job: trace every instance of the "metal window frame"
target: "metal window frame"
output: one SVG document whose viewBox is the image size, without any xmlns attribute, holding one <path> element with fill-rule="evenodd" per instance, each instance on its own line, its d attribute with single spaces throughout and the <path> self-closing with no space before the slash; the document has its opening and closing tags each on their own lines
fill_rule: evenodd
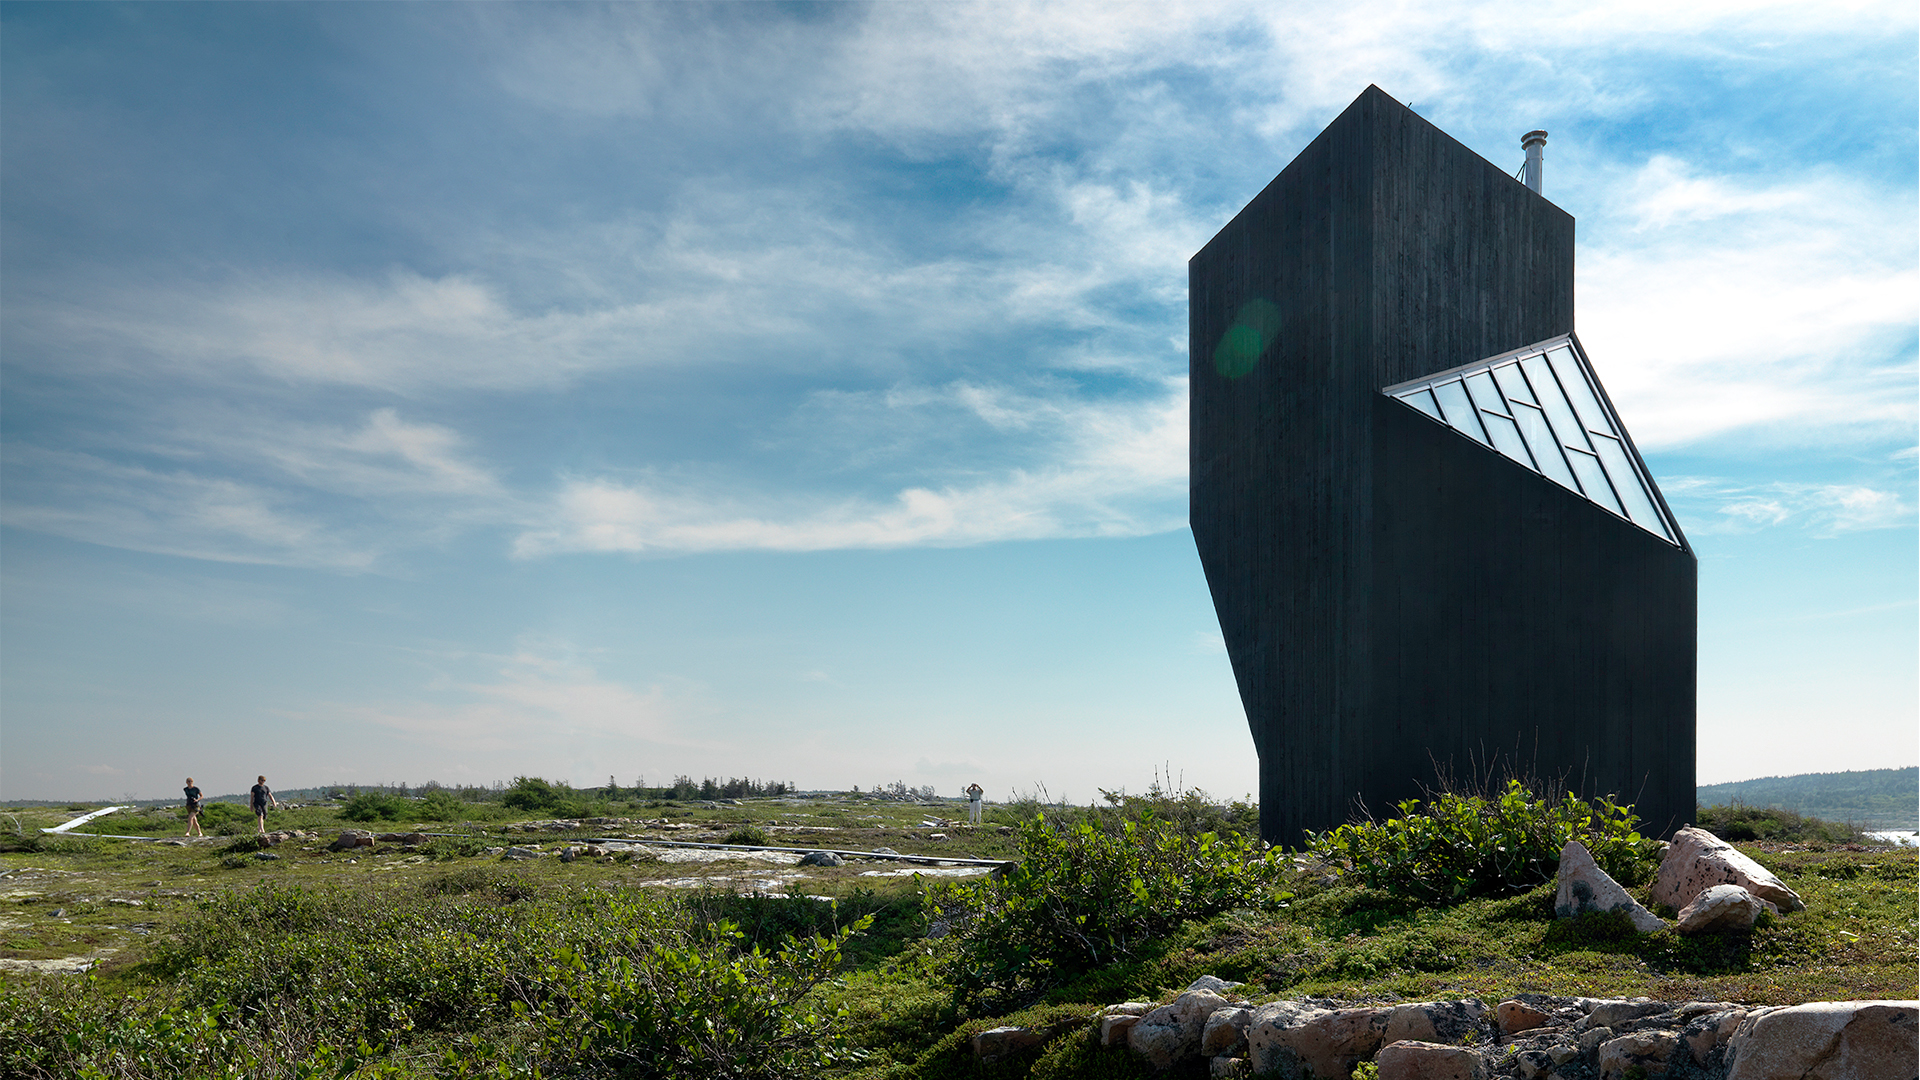
<svg viewBox="0 0 1920 1080">
<path fill-rule="evenodd" d="M 1581 374 L 1613 431 L 1598 433 L 1619 439 L 1629 465 L 1668 534 L 1664 537 L 1633 520 L 1627 509 L 1628 501 L 1620 496 L 1619 483 L 1593 448 L 1585 450 L 1567 446 L 1565 437 L 1557 430 L 1538 387 L 1522 365 L 1520 373 L 1527 386 L 1543 404 L 1539 406 L 1556 438 L 1564 459 L 1568 451 L 1582 452 L 1595 459 L 1620 509 L 1617 514 L 1582 489 L 1578 494 L 1597 507 L 1690 554 L 1692 549 L 1606 390 L 1576 334 L 1568 333 L 1522 347 L 1381 388 L 1380 393 L 1398 400 L 1400 394 L 1457 379 L 1474 407 L 1476 421 L 1484 432 L 1485 424 L 1478 421 L 1480 408 L 1465 383 L 1467 375 L 1488 371 L 1509 361 L 1519 361 L 1534 355 L 1543 356 L 1563 346 L 1569 349 Z M 1574 416 L 1582 441 L 1591 447 L 1593 439 L 1563 384 L 1554 388 Z M 1529 443 L 1528 450 L 1536 458 L 1532 466 L 1519 465 L 1557 485 L 1539 466 L 1538 456 Z M 1496 378 L 1491 378 L 1495 391 L 1506 405 L 1511 420 L 1513 405 Z M 1402 402 L 1422 416 L 1451 430 L 1459 430 L 1444 419 L 1435 419 L 1423 410 Z M 1499 457 L 1511 461 L 1510 457 L 1493 446 L 1490 435 L 1482 445 Z M 1547 368 L 1559 384 L 1560 376 L 1548 360 Z M 1571 472 L 1572 461 L 1565 462 Z"/>
</svg>

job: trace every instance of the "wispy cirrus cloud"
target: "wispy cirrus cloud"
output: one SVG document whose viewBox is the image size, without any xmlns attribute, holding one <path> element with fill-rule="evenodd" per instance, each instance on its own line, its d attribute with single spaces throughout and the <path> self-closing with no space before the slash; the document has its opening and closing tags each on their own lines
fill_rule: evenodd
<svg viewBox="0 0 1920 1080">
<path fill-rule="evenodd" d="M 1910 490 L 1845 483 L 1770 482 L 1755 483 L 1705 477 L 1680 477 L 1662 482 L 1663 492 L 1683 517 L 1686 530 L 1703 534 L 1746 533 L 1774 527 L 1791 527 L 1825 538 L 1858 531 L 1913 526 L 1916 512 Z"/>
<path fill-rule="evenodd" d="M 1818 169 L 1761 181 L 1716 174 L 1659 155 L 1625 177 L 1599 242 L 1581 255 L 1579 327 L 1642 446 L 1664 448 L 1735 436 L 1765 444 L 1841 445 L 1900 439 L 1915 425 L 1915 330 L 1920 294 L 1911 193 L 1878 188 Z"/>
<path fill-rule="evenodd" d="M 442 540 L 460 528 L 514 520 L 516 502 L 487 468 L 471 460 L 463 437 L 443 425 L 407 421 L 393 409 L 374 409 L 359 425 L 283 424 L 221 410 L 201 409 L 189 427 L 141 434 L 89 452 L 11 445 L 6 450 L 5 522 L 10 526 L 108 546 L 209 560 L 361 571 L 374 568 L 395 551 Z"/>
<path fill-rule="evenodd" d="M 938 487 L 910 486 L 889 498 L 768 495 L 753 499 L 711 484 L 597 477 L 567 479 L 536 526 L 522 531 L 513 543 L 516 556 L 533 557 L 570 552 L 664 553 L 757 549 L 796 551 L 917 545 L 952 546 L 1012 539 L 1138 535 L 1175 528 L 1184 520 L 1184 507 L 1173 502 L 1184 490 L 1186 455 L 1185 383 L 1178 379 L 1151 406 L 1059 408 L 1058 403 L 1027 401 L 974 386 L 948 387 L 943 394 L 896 396 L 893 407 L 923 406 L 931 402 L 959 403 L 990 425 L 1017 429 L 1046 426 L 1058 465 L 1033 472 L 1019 466 Z"/>
<path fill-rule="evenodd" d="M 464 656 L 438 658 L 442 666 L 483 669 L 465 677 L 444 671 L 433 678 L 416 700 L 397 703 L 355 703 L 336 706 L 341 714 L 427 743 L 455 743 L 478 755 L 525 749 L 529 735 L 536 732 L 550 749 L 543 755 L 554 760 L 580 748 L 614 760 L 648 747 L 701 745 L 689 728 L 701 709 L 689 703 L 698 695 L 694 687 L 675 690 L 660 682 L 638 686 L 604 675 L 567 642 L 524 638 L 511 655 L 486 657 Z"/>
</svg>

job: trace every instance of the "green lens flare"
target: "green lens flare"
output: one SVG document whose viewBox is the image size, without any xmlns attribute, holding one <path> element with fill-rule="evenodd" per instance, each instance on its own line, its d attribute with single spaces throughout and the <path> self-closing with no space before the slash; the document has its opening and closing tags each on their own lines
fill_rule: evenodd
<svg viewBox="0 0 1920 1080">
<path fill-rule="evenodd" d="M 1262 299 L 1253 299 L 1242 306 L 1233 323 L 1225 333 L 1214 353 L 1214 363 L 1217 373 L 1229 379 L 1237 379 L 1251 372 L 1277 336 L 1281 326 L 1281 313 L 1275 304 Z"/>
</svg>

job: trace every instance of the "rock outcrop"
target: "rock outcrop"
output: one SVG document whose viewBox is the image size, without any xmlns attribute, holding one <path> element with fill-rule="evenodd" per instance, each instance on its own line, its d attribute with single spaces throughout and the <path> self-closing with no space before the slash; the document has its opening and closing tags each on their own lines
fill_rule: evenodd
<svg viewBox="0 0 1920 1080">
<path fill-rule="evenodd" d="M 1655 903 L 1669 905 L 1677 911 L 1685 908 L 1704 890 L 1719 884 L 1738 884 L 1755 897 L 1770 903 L 1778 910 L 1792 912 L 1803 910 L 1805 906 L 1798 894 L 1748 856 L 1704 829 L 1687 826 L 1676 833 L 1662 862 L 1652 894 Z"/>
<path fill-rule="evenodd" d="M 1741 1022 L 1726 1052 L 1731 1064 L 1728 1080 L 1915 1080 L 1920 1044 L 1915 1035 L 1920 1022 L 1920 1001 L 1853 1001 L 1812 1003 L 1775 1009 L 1755 1009 Z"/>
<path fill-rule="evenodd" d="M 1165 1005 L 1129 1001 L 1096 1012 L 1089 1036 L 1104 1046 L 1126 1046 L 1162 1071 L 1206 1060 L 1209 1076 L 1257 1075 L 1285 1080 L 1345 1080 L 1361 1062 L 1374 1062 L 1381 1080 L 1843 1080 L 1914 1080 L 1920 1002 L 1826 1002 L 1783 1008 L 1751 1008 L 1731 1002 L 1679 1002 L 1516 995 L 1492 1009 L 1472 999 L 1362 1007 L 1325 999 L 1283 1000 L 1252 1006 L 1197 983 Z M 1214 982 L 1228 993 L 1237 985 Z"/>
<path fill-rule="evenodd" d="M 1721 884 L 1702 890 L 1678 915 L 1675 928 L 1682 933 L 1745 931 L 1750 930 L 1762 912 L 1773 910 L 1773 906 L 1757 898 L 1741 885 Z"/>
<path fill-rule="evenodd" d="M 1577 841 L 1568 841 L 1560 855 L 1555 910 L 1557 917 L 1568 918 L 1594 911 L 1623 911 L 1640 932 L 1652 932 L 1666 928 L 1666 923 L 1642 905 L 1599 867 L 1586 847 Z"/>
</svg>

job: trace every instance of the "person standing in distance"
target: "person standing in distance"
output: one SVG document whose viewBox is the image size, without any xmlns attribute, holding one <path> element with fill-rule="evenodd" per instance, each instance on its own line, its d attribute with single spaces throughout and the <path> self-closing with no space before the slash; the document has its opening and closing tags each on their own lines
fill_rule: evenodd
<svg viewBox="0 0 1920 1080">
<path fill-rule="evenodd" d="M 260 775 L 250 792 L 251 807 L 256 815 L 258 835 L 265 836 L 266 832 L 264 824 L 269 805 L 277 808 L 277 802 L 268 786 L 264 775 Z"/>
<path fill-rule="evenodd" d="M 183 790 L 187 815 L 187 825 L 186 836 L 205 836 L 197 820 L 202 807 L 202 790 L 195 785 L 193 778 L 187 776 Z"/>
<path fill-rule="evenodd" d="M 981 824 L 982 812 L 982 800 L 984 793 L 983 788 L 976 782 L 969 785 L 965 790 L 969 803 L 969 824 L 976 825 Z"/>
</svg>

